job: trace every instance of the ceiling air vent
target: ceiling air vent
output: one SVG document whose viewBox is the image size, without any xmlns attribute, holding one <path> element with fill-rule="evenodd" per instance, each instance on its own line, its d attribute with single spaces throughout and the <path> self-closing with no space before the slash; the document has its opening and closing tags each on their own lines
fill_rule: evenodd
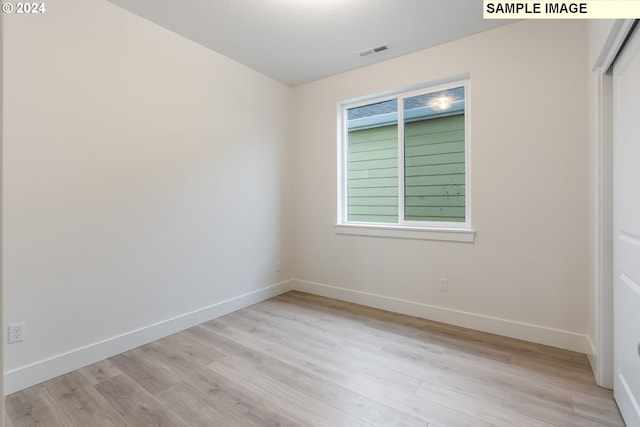
<svg viewBox="0 0 640 427">
<path fill-rule="evenodd" d="M 365 57 L 370 55 L 379 53 L 390 49 L 389 45 L 388 44 L 384 44 L 376 47 L 367 49 L 360 52 L 359 53 L 360 57 Z"/>
</svg>

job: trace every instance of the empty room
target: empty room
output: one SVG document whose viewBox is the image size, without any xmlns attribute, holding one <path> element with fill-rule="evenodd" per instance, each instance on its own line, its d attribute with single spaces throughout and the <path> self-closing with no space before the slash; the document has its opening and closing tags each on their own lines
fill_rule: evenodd
<svg viewBox="0 0 640 427">
<path fill-rule="evenodd" d="M 4 2 L 2 20 L 2 171 L 1 322 L 3 337 L 0 420 L 5 427 L 54 426 L 640 426 L 640 170 L 634 162 L 640 158 L 640 32 L 634 19 L 485 19 L 482 1 L 418 0 L 52 0 L 34 3 Z"/>
</svg>

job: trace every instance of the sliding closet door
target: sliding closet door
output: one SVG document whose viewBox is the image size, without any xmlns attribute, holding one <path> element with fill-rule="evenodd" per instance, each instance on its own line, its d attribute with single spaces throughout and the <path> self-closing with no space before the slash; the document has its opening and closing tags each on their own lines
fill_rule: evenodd
<svg viewBox="0 0 640 427">
<path fill-rule="evenodd" d="M 614 64 L 613 72 L 614 88 L 614 377 L 614 394 L 627 425 L 633 427 L 640 427 L 640 167 L 640 31 L 637 27 Z"/>
</svg>

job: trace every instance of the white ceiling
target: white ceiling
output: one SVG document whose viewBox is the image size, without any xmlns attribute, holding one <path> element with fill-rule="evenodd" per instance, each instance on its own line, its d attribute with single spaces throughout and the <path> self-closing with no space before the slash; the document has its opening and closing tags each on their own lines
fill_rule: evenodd
<svg viewBox="0 0 640 427">
<path fill-rule="evenodd" d="M 113 3 L 194 41 L 289 85 L 294 86 L 450 41 L 512 22 L 497 20 L 482 20 L 482 0 L 108 0 Z M 392 48 L 388 51 L 362 58 L 358 52 L 387 43 Z"/>
</svg>

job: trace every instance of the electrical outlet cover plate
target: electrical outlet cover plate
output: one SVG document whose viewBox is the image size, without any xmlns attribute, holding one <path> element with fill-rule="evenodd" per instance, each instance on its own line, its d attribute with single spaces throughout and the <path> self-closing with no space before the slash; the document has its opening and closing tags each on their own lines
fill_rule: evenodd
<svg viewBox="0 0 640 427">
<path fill-rule="evenodd" d="M 11 344 L 23 341 L 24 339 L 24 322 L 9 325 L 9 330 L 8 343 Z"/>
</svg>

